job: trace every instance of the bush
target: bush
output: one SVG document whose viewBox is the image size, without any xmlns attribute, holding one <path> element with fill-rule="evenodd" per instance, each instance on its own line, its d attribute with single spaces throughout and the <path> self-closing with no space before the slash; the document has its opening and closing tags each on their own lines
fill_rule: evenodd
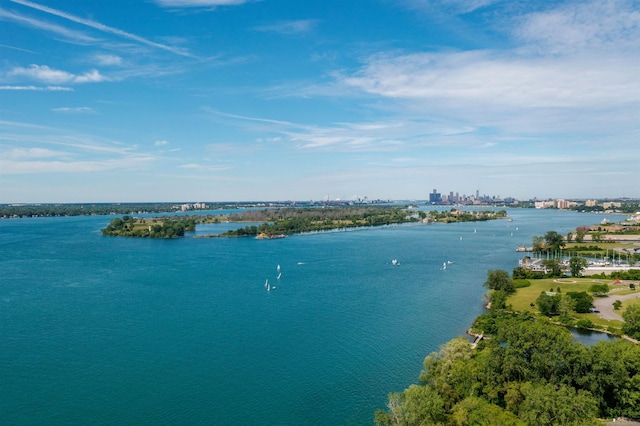
<svg viewBox="0 0 640 426">
<path fill-rule="evenodd" d="M 581 319 L 577 321 L 576 325 L 578 328 L 585 329 L 589 329 L 594 328 L 594 325 L 592 321 L 587 319 Z"/>
<path fill-rule="evenodd" d="M 532 284 L 531 283 L 529 280 L 525 279 L 515 279 L 513 280 L 514 288 L 523 288 L 528 287 Z"/>
</svg>

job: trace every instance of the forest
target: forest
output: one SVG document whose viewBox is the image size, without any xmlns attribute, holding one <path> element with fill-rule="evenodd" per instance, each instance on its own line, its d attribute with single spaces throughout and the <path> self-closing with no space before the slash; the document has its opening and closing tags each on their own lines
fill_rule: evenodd
<svg viewBox="0 0 640 426">
<path fill-rule="evenodd" d="M 121 218 L 114 218 L 102 231 L 102 236 L 118 236 L 131 237 L 154 238 L 175 238 L 184 236 L 185 231 L 194 231 L 197 223 L 193 217 L 177 217 L 179 216 L 148 219 L 137 219 L 130 216 L 126 215 Z"/>
<path fill-rule="evenodd" d="M 425 358 L 419 382 L 400 392 L 389 394 L 386 410 L 377 410 L 374 419 L 378 425 L 598 425 L 598 419 L 621 417 L 640 419 L 640 346 L 625 340 L 602 341 L 589 347 L 573 340 L 571 333 L 542 316 L 507 311 L 503 305 L 497 304 L 486 313 L 478 317 L 473 325 L 474 332 L 483 337 L 476 347 L 465 338 L 453 339 Z M 490 271 L 486 286 L 495 291 L 513 291 L 504 273 Z"/>
<path fill-rule="evenodd" d="M 236 222 L 242 221 L 263 222 L 260 226 L 249 226 L 221 234 L 221 236 L 255 236 L 261 234 L 269 236 L 321 231 L 348 228 L 378 226 L 414 222 L 418 221 L 420 216 L 411 214 L 405 207 L 397 206 L 345 206 L 343 207 L 309 208 L 288 208 L 253 210 L 227 216 L 229 221 Z"/>
</svg>

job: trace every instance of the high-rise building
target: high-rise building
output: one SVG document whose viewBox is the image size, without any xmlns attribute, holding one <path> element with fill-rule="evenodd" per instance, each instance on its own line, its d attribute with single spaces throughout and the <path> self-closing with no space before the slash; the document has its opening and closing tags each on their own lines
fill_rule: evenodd
<svg viewBox="0 0 640 426">
<path fill-rule="evenodd" d="M 429 194 L 429 202 L 433 204 L 442 202 L 442 198 L 440 193 L 438 193 L 436 189 L 433 189 L 433 192 Z"/>
</svg>

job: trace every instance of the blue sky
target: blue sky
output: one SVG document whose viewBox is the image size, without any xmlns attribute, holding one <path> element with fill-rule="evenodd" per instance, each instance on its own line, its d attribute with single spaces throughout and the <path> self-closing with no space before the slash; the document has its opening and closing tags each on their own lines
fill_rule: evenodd
<svg viewBox="0 0 640 426">
<path fill-rule="evenodd" d="M 640 1 L 355 0 L 0 0 L 0 203 L 35 202 L 103 202 L 355 199 L 426 199 L 432 190 L 531 198 L 640 197 Z"/>
</svg>

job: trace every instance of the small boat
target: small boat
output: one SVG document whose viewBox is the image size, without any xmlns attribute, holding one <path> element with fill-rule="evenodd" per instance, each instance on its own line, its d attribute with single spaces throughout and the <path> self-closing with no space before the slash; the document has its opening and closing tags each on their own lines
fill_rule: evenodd
<svg viewBox="0 0 640 426">
<path fill-rule="evenodd" d="M 391 264 L 395 266 L 399 265 L 399 261 L 398 263 L 397 259 L 393 259 L 391 263 L 393 263 Z"/>
<path fill-rule="evenodd" d="M 443 265 L 442 269 L 445 270 L 446 270 L 447 264 L 448 263 L 444 262 Z"/>
<path fill-rule="evenodd" d="M 278 273 L 277 279 L 278 281 L 281 277 L 281 273 Z"/>
<path fill-rule="evenodd" d="M 277 266 L 277 272 L 280 272 L 281 268 L 279 264 Z"/>
</svg>

